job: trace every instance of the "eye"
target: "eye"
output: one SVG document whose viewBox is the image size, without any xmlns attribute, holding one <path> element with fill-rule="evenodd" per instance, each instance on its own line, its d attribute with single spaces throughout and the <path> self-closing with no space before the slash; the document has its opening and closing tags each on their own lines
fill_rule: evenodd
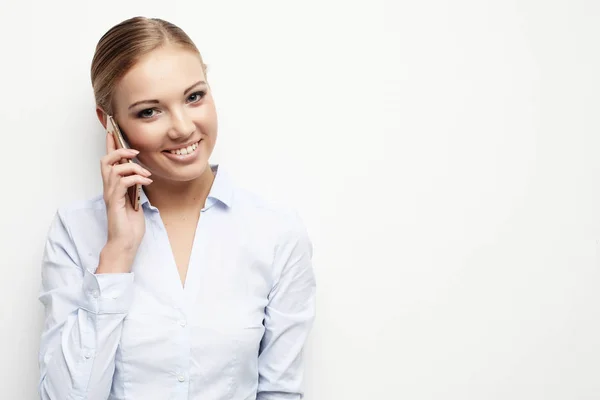
<svg viewBox="0 0 600 400">
<path fill-rule="evenodd" d="M 200 101 L 206 94 L 206 92 L 202 91 L 198 91 L 193 93 L 188 97 L 187 101 L 190 103 L 194 103 Z"/>
<path fill-rule="evenodd" d="M 154 116 L 155 109 L 145 109 L 139 112 L 138 112 L 137 116 L 140 118 L 150 118 Z"/>
</svg>

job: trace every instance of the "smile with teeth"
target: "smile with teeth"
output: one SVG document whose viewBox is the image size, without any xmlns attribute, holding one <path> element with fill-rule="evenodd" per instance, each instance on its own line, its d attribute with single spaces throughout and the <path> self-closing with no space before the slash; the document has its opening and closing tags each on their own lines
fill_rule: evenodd
<svg viewBox="0 0 600 400">
<path fill-rule="evenodd" d="M 186 147 L 180 148 L 181 149 L 170 150 L 168 151 L 172 154 L 179 155 L 185 155 L 193 153 L 198 147 L 199 143 L 199 141 L 195 143 Z"/>
</svg>

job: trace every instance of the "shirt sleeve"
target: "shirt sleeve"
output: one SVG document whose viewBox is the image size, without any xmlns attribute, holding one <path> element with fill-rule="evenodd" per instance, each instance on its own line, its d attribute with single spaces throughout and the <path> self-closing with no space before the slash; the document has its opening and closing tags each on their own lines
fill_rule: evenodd
<svg viewBox="0 0 600 400">
<path fill-rule="evenodd" d="M 40 372 L 39 391 L 41 400 L 76 399 L 105 399 L 109 396 L 114 370 L 114 358 L 121 334 L 122 322 L 130 306 L 132 298 L 133 273 L 115 274 L 95 274 L 82 267 L 77 251 L 69 231 L 65 214 L 58 211 L 50 227 L 42 259 L 42 285 L 39 298 L 44 307 L 45 320 L 40 344 L 39 361 Z"/>
<path fill-rule="evenodd" d="M 303 349 L 315 317 L 315 305 L 316 285 L 312 265 L 312 244 L 303 225 L 299 222 L 284 238 L 284 242 L 277 247 L 275 261 L 275 271 L 278 271 L 278 277 L 270 293 L 264 319 L 265 331 L 261 344 L 258 361 L 259 378 L 257 400 L 298 400 L 303 398 Z"/>
</svg>

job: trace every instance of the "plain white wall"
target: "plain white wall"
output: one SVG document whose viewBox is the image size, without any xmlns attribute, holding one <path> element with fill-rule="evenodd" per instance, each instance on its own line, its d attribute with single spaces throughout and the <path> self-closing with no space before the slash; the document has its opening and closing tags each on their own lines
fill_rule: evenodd
<svg viewBox="0 0 600 400">
<path fill-rule="evenodd" d="M 220 137 L 213 161 L 223 163 L 238 180 L 271 198 L 294 205 L 305 219 L 315 246 L 315 267 L 318 277 L 318 317 L 309 343 L 306 379 L 307 400 L 409 399 L 414 400 L 559 400 L 600 399 L 600 306 L 598 256 L 600 233 L 600 144 L 598 111 L 600 107 L 600 2 L 580 0 L 301 1 L 5 1 L 0 4 L 0 36 L 2 40 L 0 113 L 2 120 L 0 259 L 0 399 L 36 399 L 37 359 L 42 310 L 37 298 L 41 254 L 48 225 L 59 204 L 101 193 L 98 160 L 103 153 L 103 132 L 95 117 L 88 69 L 97 39 L 112 25 L 134 15 L 159 16 L 182 26 L 198 44 L 207 62 L 220 120 Z"/>
</svg>

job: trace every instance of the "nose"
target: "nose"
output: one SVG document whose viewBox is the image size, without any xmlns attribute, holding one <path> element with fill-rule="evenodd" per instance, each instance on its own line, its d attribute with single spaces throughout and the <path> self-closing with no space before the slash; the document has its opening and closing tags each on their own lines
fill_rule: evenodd
<svg viewBox="0 0 600 400">
<path fill-rule="evenodd" d="M 175 140 L 187 137 L 192 135 L 195 131 L 196 127 L 193 121 L 189 116 L 185 110 L 179 109 L 181 110 L 176 110 L 171 113 L 171 126 L 168 134 L 171 139 Z"/>
</svg>

